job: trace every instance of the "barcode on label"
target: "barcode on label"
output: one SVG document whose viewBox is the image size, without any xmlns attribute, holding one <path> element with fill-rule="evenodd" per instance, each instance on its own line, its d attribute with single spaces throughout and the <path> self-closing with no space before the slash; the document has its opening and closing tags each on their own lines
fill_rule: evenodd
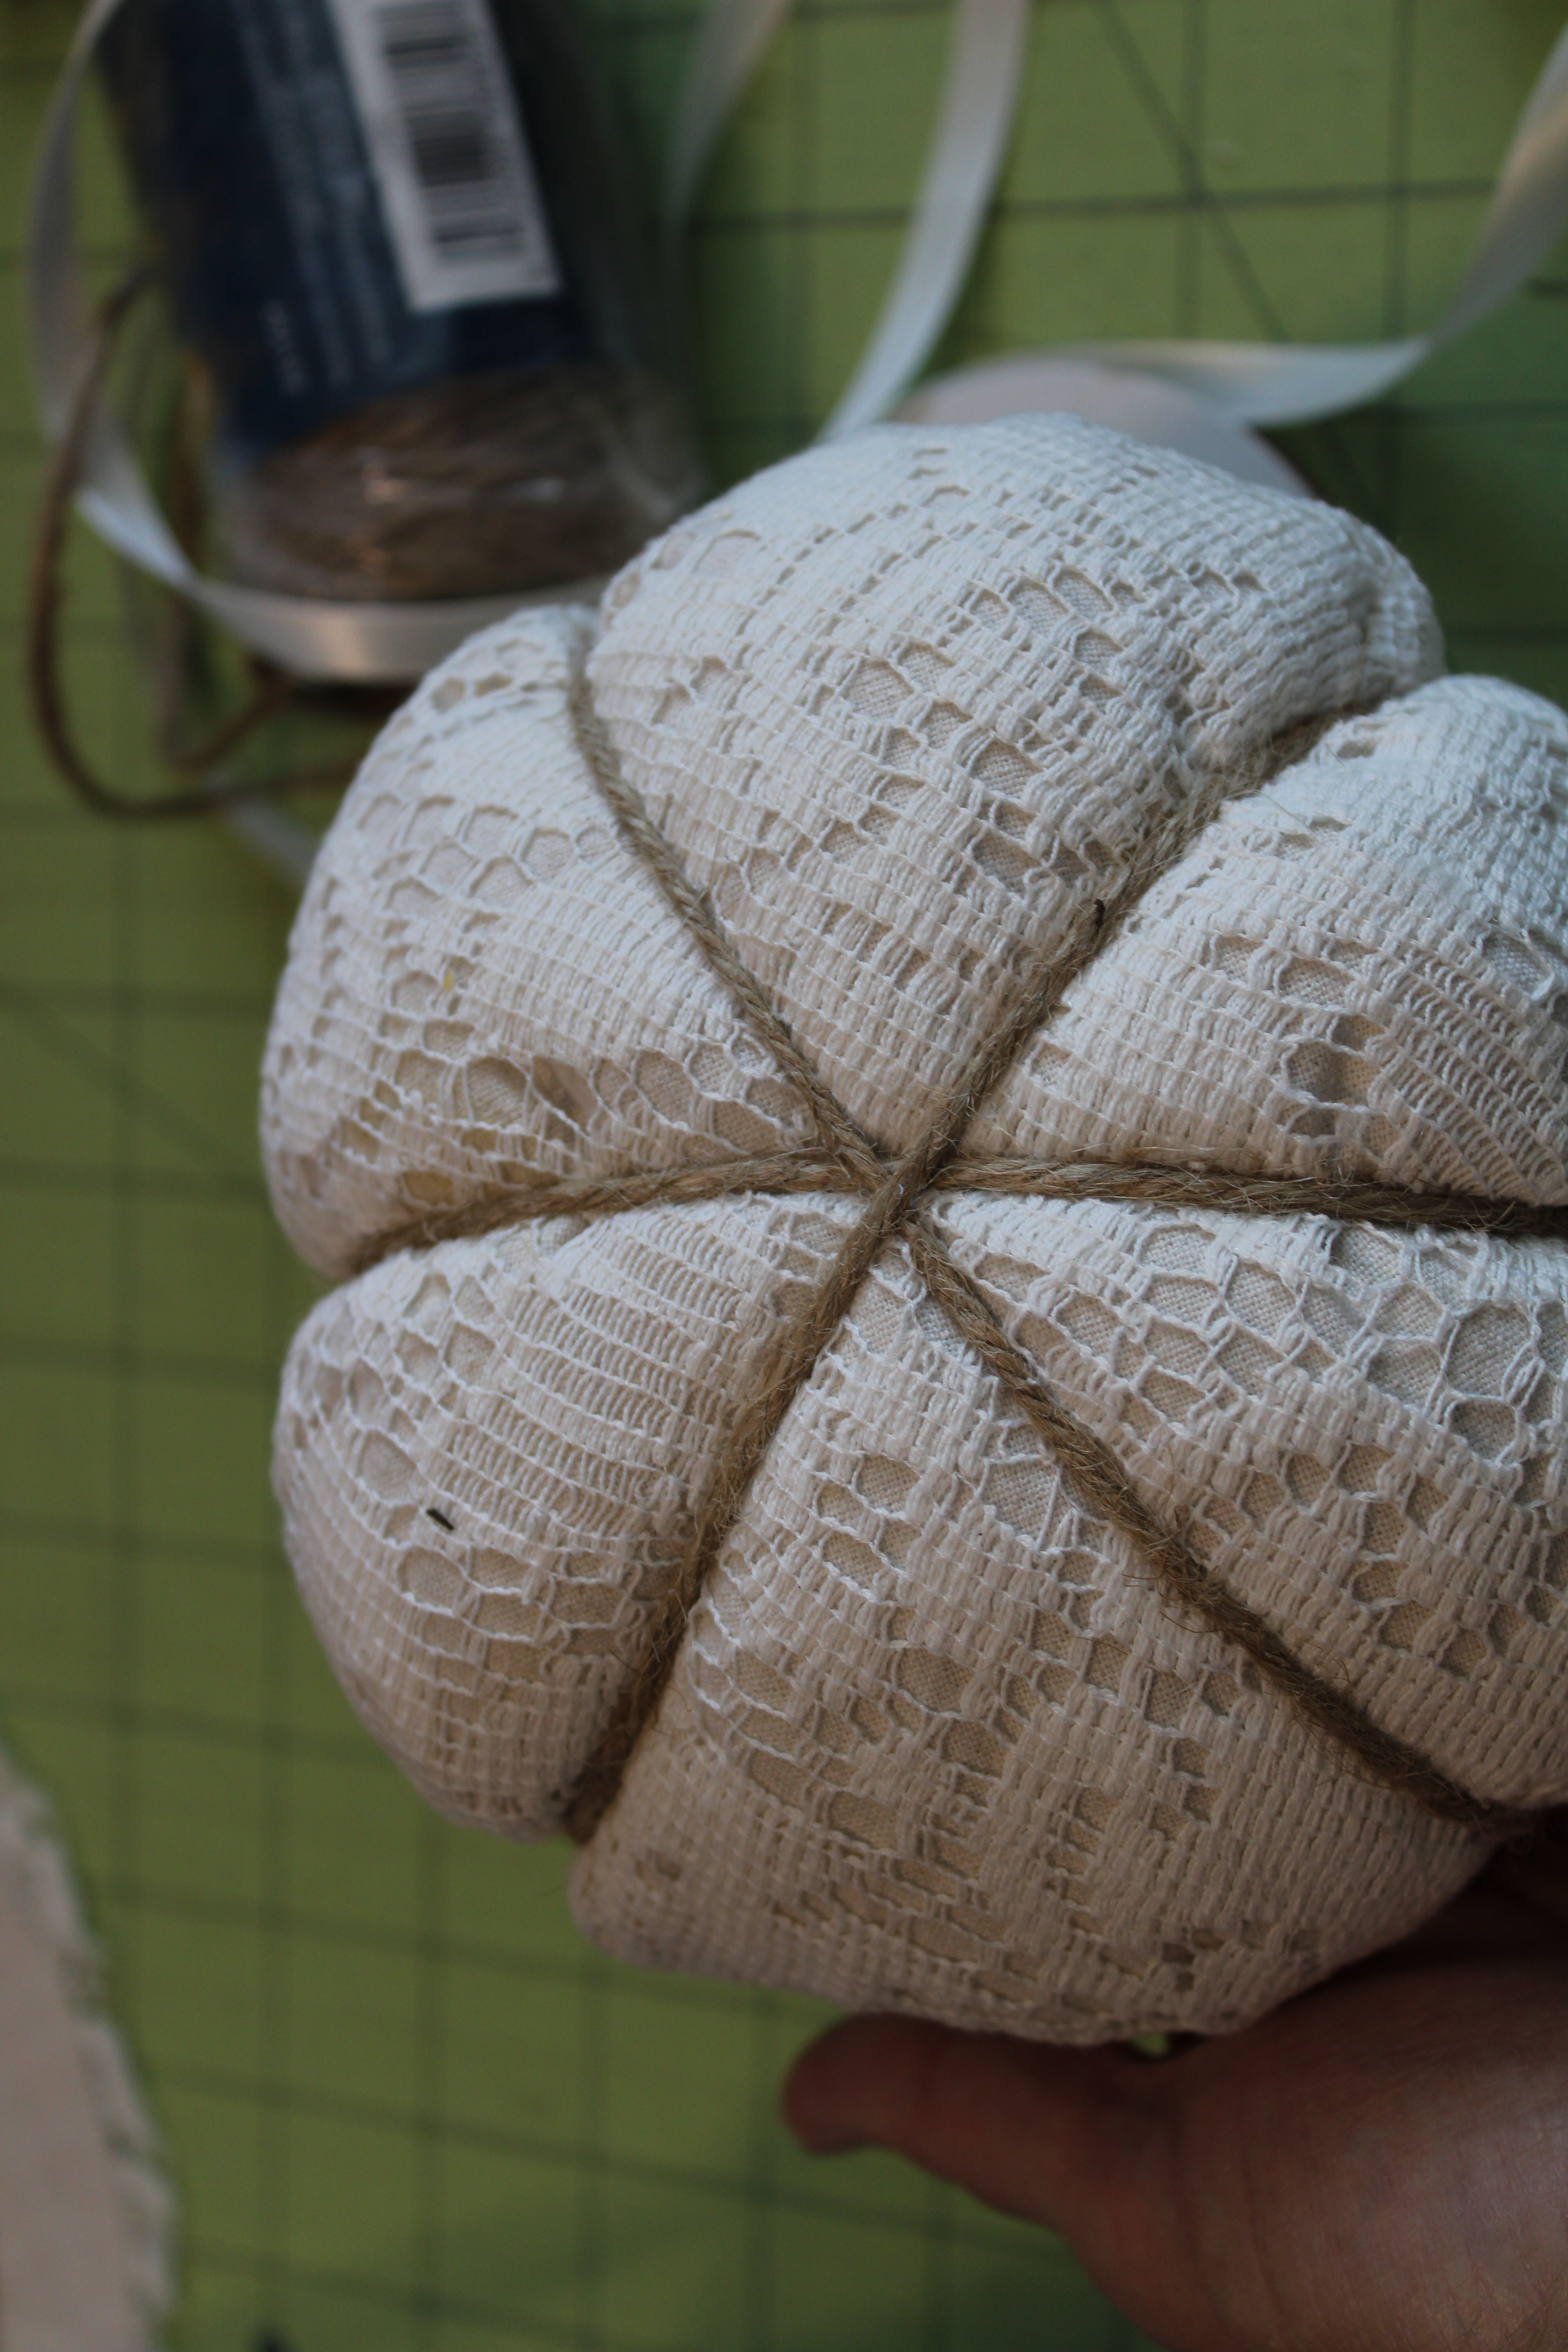
<svg viewBox="0 0 1568 2352">
<path fill-rule="evenodd" d="M 327 0 L 359 116 L 406 299 L 416 311 L 551 295 L 562 282 L 508 70 L 485 0 Z"/>
</svg>

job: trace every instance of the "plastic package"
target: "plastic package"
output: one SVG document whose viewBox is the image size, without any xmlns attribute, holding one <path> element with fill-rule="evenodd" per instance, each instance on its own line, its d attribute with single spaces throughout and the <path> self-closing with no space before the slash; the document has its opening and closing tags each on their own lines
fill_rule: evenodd
<svg viewBox="0 0 1568 2352">
<path fill-rule="evenodd" d="M 233 581 L 304 597 L 397 601 L 525 591 L 611 572 L 693 499 L 700 485 L 662 311 L 605 100 L 556 0 L 126 0 L 104 33 L 99 58 L 136 197 L 151 231 L 181 353 L 176 473 L 195 485 L 181 530 L 202 560 Z"/>
</svg>

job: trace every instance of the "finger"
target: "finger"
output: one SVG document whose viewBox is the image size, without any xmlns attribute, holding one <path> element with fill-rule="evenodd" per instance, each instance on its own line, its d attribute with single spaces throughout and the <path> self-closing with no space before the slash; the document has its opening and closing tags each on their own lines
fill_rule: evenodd
<svg viewBox="0 0 1568 2352">
<path fill-rule="evenodd" d="M 785 2125 L 810 2152 L 827 2154 L 870 2143 L 890 2148 L 1007 2210 L 1068 2231 L 1113 2190 L 1119 2200 L 1163 2163 L 1160 2100 L 1149 2096 L 1141 2080 L 1152 2070 L 1117 2050 L 1064 2051 L 911 2021 L 878 2017 L 847 2021 L 832 2029 L 798 2058 L 783 2092 Z"/>
<path fill-rule="evenodd" d="M 837 2025 L 800 2056 L 786 2082 L 781 2101 L 784 2123 L 809 2151 L 830 2154 L 869 2143 L 896 2151 L 997 2208 L 1058 2231 L 1095 2281 L 1130 2318 L 1175 2352 L 1212 2352 L 1238 2341 L 1216 2309 L 1197 2260 L 1182 2147 L 1184 2065 L 1151 2063 L 1118 2048 L 1065 2050 L 891 2018 L 868 2018 Z"/>
</svg>

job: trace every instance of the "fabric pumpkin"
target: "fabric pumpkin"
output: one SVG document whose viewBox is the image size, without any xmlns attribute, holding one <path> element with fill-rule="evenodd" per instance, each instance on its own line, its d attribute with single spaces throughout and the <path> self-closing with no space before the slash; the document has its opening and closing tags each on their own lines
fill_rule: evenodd
<svg viewBox="0 0 1568 2352">
<path fill-rule="evenodd" d="M 587 1934 L 621 1957 L 1059 2040 L 1236 2024 L 1421 1920 L 1479 1867 L 1503 1815 L 1566 1801 L 1568 1250 L 1539 1211 L 1568 1201 L 1568 721 L 1512 686 L 1445 676 L 1430 602 L 1405 562 L 1363 523 L 1058 417 L 953 430 L 884 427 L 777 467 L 677 526 L 588 609 L 530 611 L 478 636 L 428 678 L 374 746 L 323 848 L 299 918 L 265 1061 L 263 1138 L 277 1212 L 305 1258 L 338 1283 L 298 1334 L 284 1378 L 274 1473 L 301 1592 L 362 1718 L 441 1811 L 523 1840 L 584 1826 L 572 1903 Z M 1138 1516 L 1167 1529 L 1301 1671 L 1478 1807 L 1448 1817 L 1338 1737 L 1154 1565 Z M 955 1155 L 895 1220 L 737 1477 L 735 1436 L 865 1218 L 877 1169 L 915 1147 L 944 1102 L 960 1105 Z M 1126 1483 L 1120 1520 L 1018 1402 L 1027 1380 Z M 984 1087 L 987 1042 L 1054 956 L 1069 974 Z M 770 1037 L 693 929 L 705 904 L 785 1030 Z M 698 895 L 683 912 L 625 812 L 638 801 Z M 843 1166 L 784 1051 L 799 1050 L 844 1113 Z M 626 1756 L 600 1768 L 628 1686 L 653 1693 Z M 668 1595 L 706 1526 L 712 1552 L 671 1633 Z M 930 1269 L 950 1267 L 991 1352 L 961 1330 Z"/>
</svg>

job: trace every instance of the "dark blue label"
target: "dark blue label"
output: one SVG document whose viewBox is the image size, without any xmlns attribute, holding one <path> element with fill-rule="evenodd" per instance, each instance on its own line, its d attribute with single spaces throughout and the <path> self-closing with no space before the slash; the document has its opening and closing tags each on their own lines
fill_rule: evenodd
<svg viewBox="0 0 1568 2352">
<path fill-rule="evenodd" d="M 139 198 L 151 223 L 168 277 L 178 331 L 211 371 L 225 446 L 240 460 L 281 445 L 368 401 L 454 375 L 539 366 L 584 357 L 590 342 L 570 284 L 547 296 L 415 310 L 406 296 L 372 155 L 326 0 L 126 0 L 104 35 L 100 62 Z M 426 148 L 447 173 L 474 168 L 456 138 Z M 529 95 L 513 81 L 512 98 L 524 122 Z"/>
</svg>

